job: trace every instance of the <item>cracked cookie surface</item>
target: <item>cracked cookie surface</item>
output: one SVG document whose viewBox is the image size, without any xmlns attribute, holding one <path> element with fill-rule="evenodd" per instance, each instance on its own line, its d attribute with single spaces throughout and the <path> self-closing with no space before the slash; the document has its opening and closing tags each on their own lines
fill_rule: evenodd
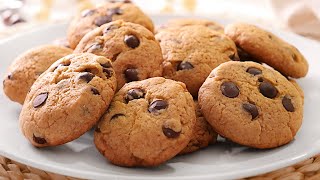
<svg viewBox="0 0 320 180">
<path fill-rule="evenodd" d="M 173 27 L 165 29 L 156 34 L 156 38 L 160 43 L 163 55 L 164 62 L 163 63 L 163 77 L 183 82 L 185 83 L 190 93 L 195 97 L 197 97 L 199 88 L 213 69 L 222 63 L 232 60 L 238 60 L 237 50 L 233 41 L 228 37 L 223 34 L 214 31 L 204 26 L 194 25 L 195 26 Z"/>
<path fill-rule="evenodd" d="M 199 103 L 202 111 L 205 117 L 217 133 L 237 143 L 248 146 L 258 148 L 274 148 L 288 143 L 292 140 L 301 126 L 303 115 L 303 99 L 300 93 L 294 85 L 278 72 L 274 70 L 253 62 L 237 62 L 233 61 L 222 64 L 212 71 L 200 89 L 199 94 Z"/>
<path fill-rule="evenodd" d="M 99 123 L 94 135 L 94 141 L 97 148 L 108 160 L 114 164 L 122 166 L 156 166 L 168 160 L 173 157 L 186 147 L 191 138 L 193 129 L 195 122 L 195 111 L 193 99 L 183 83 L 159 77 L 129 83 L 119 90 L 112 101 L 108 110 Z"/>
<path fill-rule="evenodd" d="M 275 35 L 254 25 L 247 24 L 243 23 L 234 23 L 226 26 L 225 30 L 225 34 L 231 38 L 241 50 L 245 52 L 240 54 L 247 54 L 250 58 L 251 62 L 254 58 L 254 61 L 265 63 L 271 66 L 283 74 L 283 75 L 288 76 L 295 78 L 300 78 L 306 76 L 308 69 L 308 63 L 307 61 L 297 48 L 281 39 Z"/>
<path fill-rule="evenodd" d="M 72 54 L 62 58 L 53 64 L 36 80 L 27 96 L 20 115 L 19 121 L 21 130 L 27 139 L 35 146 L 39 147 L 50 146 L 54 146 L 66 143 L 79 137 L 93 127 L 108 107 L 115 92 L 116 88 L 116 79 L 110 61 L 104 57 L 94 55 L 87 53 L 82 54 Z"/>
<path fill-rule="evenodd" d="M 149 17 L 140 10 L 137 6 L 132 3 L 122 2 L 107 2 L 101 6 L 94 9 L 86 10 L 82 12 L 80 16 L 76 17 L 71 23 L 68 28 L 67 37 L 71 48 L 74 49 L 86 33 L 104 24 L 117 20 L 123 20 L 127 22 L 130 22 L 142 25 L 148 29 L 152 32 L 154 31 L 154 27 L 153 23 Z"/>
<path fill-rule="evenodd" d="M 200 107 L 197 101 L 195 101 L 196 118 L 196 122 L 194 126 L 193 132 L 191 138 L 191 139 L 188 144 L 179 154 L 185 154 L 194 152 L 198 150 L 206 147 L 211 144 L 213 144 L 216 142 L 217 138 L 217 133 L 212 129 L 211 125 L 207 122 L 203 116 L 203 115 L 200 110 Z"/>
<path fill-rule="evenodd" d="M 162 75 L 162 68 L 161 64 L 163 60 L 160 45 L 156 40 L 152 32 L 140 25 L 119 20 L 104 25 L 90 32 L 82 39 L 77 47 L 76 46 L 75 52 L 89 52 L 98 55 L 104 56 L 112 60 L 113 67 L 116 73 L 118 88 L 119 89 L 126 83 L 128 82 L 141 80 Z"/>
<path fill-rule="evenodd" d="M 7 70 L 7 74 L 3 82 L 3 89 L 5 94 L 13 101 L 23 104 L 26 96 L 30 88 L 37 78 L 45 71 L 49 68 L 52 63 L 63 57 L 72 53 L 72 50 L 68 48 L 52 45 L 45 45 L 33 48 L 23 53 L 14 60 Z"/>
</svg>

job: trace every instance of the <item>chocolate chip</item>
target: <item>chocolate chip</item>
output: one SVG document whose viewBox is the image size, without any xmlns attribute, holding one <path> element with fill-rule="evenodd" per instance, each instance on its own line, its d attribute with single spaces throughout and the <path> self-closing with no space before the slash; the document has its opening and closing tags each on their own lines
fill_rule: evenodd
<svg viewBox="0 0 320 180">
<path fill-rule="evenodd" d="M 272 98 L 276 97 L 278 92 L 277 89 L 269 82 L 265 81 L 263 82 L 259 85 L 259 87 L 260 93 L 264 95 L 265 97 Z"/>
<path fill-rule="evenodd" d="M 89 72 L 85 72 L 81 74 L 80 73 L 79 79 L 85 80 L 87 83 L 91 81 L 95 75 Z"/>
<path fill-rule="evenodd" d="M 140 45 L 140 41 L 139 40 L 136 36 L 132 35 L 126 35 L 124 39 L 124 41 L 127 45 L 129 47 L 134 49 L 135 48 L 139 46 Z"/>
<path fill-rule="evenodd" d="M 95 88 L 92 87 L 91 90 L 94 95 L 100 95 L 99 91 Z"/>
<path fill-rule="evenodd" d="M 271 34 L 268 34 L 268 38 L 272 40 L 273 38 Z"/>
<path fill-rule="evenodd" d="M 90 46 L 87 51 L 90 52 L 94 52 L 92 51 L 98 50 L 103 48 L 103 45 L 99 43 L 95 43 L 91 45 Z"/>
<path fill-rule="evenodd" d="M 12 79 L 13 75 L 11 73 L 7 75 L 7 77 L 10 81 Z"/>
<path fill-rule="evenodd" d="M 107 68 L 111 68 L 112 66 L 111 62 L 109 61 L 105 62 L 107 63 L 100 64 L 102 67 Z"/>
<path fill-rule="evenodd" d="M 95 10 L 93 9 L 88 9 L 83 11 L 82 10 L 81 16 L 84 17 L 90 16 L 94 14 L 95 12 Z"/>
<path fill-rule="evenodd" d="M 125 70 L 124 74 L 127 81 L 128 82 L 137 81 L 139 80 L 138 76 L 138 72 L 137 69 L 129 69 Z"/>
<path fill-rule="evenodd" d="M 101 16 L 95 19 L 94 24 L 95 22 L 95 25 L 99 27 L 103 25 L 104 24 L 108 23 L 112 21 L 112 16 L 107 15 L 105 16 Z"/>
<path fill-rule="evenodd" d="M 265 80 L 261 77 L 259 77 L 258 80 L 259 82 L 263 82 Z"/>
<path fill-rule="evenodd" d="M 41 93 L 34 98 L 33 103 L 33 107 L 36 108 L 42 106 L 46 101 L 48 97 L 48 92 L 43 92 L 45 93 Z"/>
<path fill-rule="evenodd" d="M 286 96 L 283 97 L 282 102 L 283 105 L 286 110 L 290 112 L 294 112 L 295 110 L 294 106 L 293 105 L 290 97 L 286 95 Z"/>
<path fill-rule="evenodd" d="M 130 0 L 123 0 L 123 3 L 132 3 L 132 1 Z"/>
<path fill-rule="evenodd" d="M 230 55 L 229 58 L 233 61 L 240 61 L 239 57 L 236 56 L 236 53 L 234 53 Z"/>
<path fill-rule="evenodd" d="M 255 76 L 256 75 L 262 74 L 262 71 L 260 69 L 253 67 L 249 67 L 246 72 L 247 72 Z"/>
<path fill-rule="evenodd" d="M 125 99 L 127 103 L 132 100 L 137 99 L 144 98 L 145 93 L 144 92 L 142 89 L 138 88 L 133 88 L 135 89 L 131 89 L 128 91 L 126 96 Z"/>
<path fill-rule="evenodd" d="M 256 118 L 259 114 L 258 109 L 256 106 L 256 105 L 249 103 L 244 103 L 242 106 L 244 110 L 251 114 L 252 118 L 252 120 Z"/>
<path fill-rule="evenodd" d="M 45 138 L 37 137 L 33 134 L 33 141 L 37 143 L 38 144 L 46 144 L 47 142 Z"/>
<path fill-rule="evenodd" d="M 111 120 L 115 119 L 119 117 L 126 116 L 123 114 L 116 114 L 112 116 L 110 120 Z"/>
<path fill-rule="evenodd" d="M 110 16 L 113 16 L 114 14 L 118 15 L 122 15 L 123 14 L 123 10 L 122 10 L 118 7 L 108 10 L 110 14 Z"/>
<path fill-rule="evenodd" d="M 158 110 L 166 109 L 168 107 L 168 103 L 166 101 L 162 100 L 156 100 L 152 102 L 149 106 L 148 110 L 150 113 L 154 113 L 160 111 Z"/>
<path fill-rule="evenodd" d="M 178 72 L 180 70 L 187 70 L 195 68 L 194 67 L 191 63 L 186 61 L 183 61 L 178 64 L 177 68 Z"/>
<path fill-rule="evenodd" d="M 169 128 L 167 128 L 163 126 L 162 129 L 163 132 L 166 137 L 171 138 L 177 138 L 180 134 L 180 132 L 176 132 L 173 130 Z"/>
<path fill-rule="evenodd" d="M 221 85 L 220 89 L 223 95 L 225 95 L 225 96 L 230 98 L 234 98 L 238 96 L 240 91 L 239 90 L 236 84 L 232 82 L 223 82 Z"/>
<path fill-rule="evenodd" d="M 107 78 L 108 78 L 112 77 L 113 73 L 113 71 L 111 69 L 107 68 L 103 68 L 103 72 L 104 72 Z"/>
</svg>

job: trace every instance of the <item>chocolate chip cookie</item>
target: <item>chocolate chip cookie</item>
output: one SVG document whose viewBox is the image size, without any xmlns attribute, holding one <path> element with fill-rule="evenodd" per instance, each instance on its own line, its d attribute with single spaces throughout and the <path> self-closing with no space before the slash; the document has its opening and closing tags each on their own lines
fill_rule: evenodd
<svg viewBox="0 0 320 180">
<path fill-rule="evenodd" d="M 140 10 L 137 6 L 132 3 L 128 1 L 122 2 L 107 2 L 103 5 L 94 9 L 86 10 L 82 12 L 80 16 L 76 17 L 71 23 L 68 29 L 67 37 L 70 44 L 70 47 L 74 49 L 80 41 L 84 35 L 95 28 L 107 23 L 120 19 L 125 21 L 134 23 L 142 25 L 148 29 L 152 32 L 154 31 L 154 27 L 153 23 L 149 17 Z"/>
<path fill-rule="evenodd" d="M 71 141 L 79 137 L 93 127 L 108 107 L 115 92 L 116 88 L 116 80 L 112 66 L 110 61 L 104 57 L 95 55 L 88 53 L 82 54 L 71 54 L 57 61 L 36 80 L 27 96 L 20 115 L 20 129 L 28 140 L 35 146 L 40 147 L 60 145 Z"/>
<path fill-rule="evenodd" d="M 128 82 L 141 80 L 162 75 L 162 67 L 161 65 L 163 61 L 160 45 L 155 39 L 154 34 L 144 27 L 138 24 L 118 20 L 104 25 L 90 32 L 86 35 L 84 37 L 76 48 L 74 52 L 89 52 L 98 55 L 104 56 L 112 60 L 113 66 L 115 70 L 119 89 L 126 83 Z"/>
<path fill-rule="evenodd" d="M 200 110 L 200 107 L 197 101 L 195 101 L 196 117 L 196 121 L 191 138 L 191 139 L 188 144 L 179 154 L 185 154 L 197 151 L 198 150 L 206 147 L 210 144 L 214 144 L 216 142 L 217 138 L 217 133 L 213 131 L 212 127 L 211 126 L 205 119 L 203 116 L 203 115 Z"/>
<path fill-rule="evenodd" d="M 257 63 L 251 62 L 237 62 L 233 61 L 222 64 L 212 71 L 202 86 L 199 91 L 199 103 L 205 118 L 212 126 L 217 133 L 237 143 L 256 148 L 274 148 L 289 143 L 294 137 L 301 126 L 303 115 L 303 100 L 300 94 L 294 85 L 278 72 Z"/>
<path fill-rule="evenodd" d="M 224 31 L 224 27 L 220 24 L 216 22 L 210 20 L 202 19 L 195 19 L 185 18 L 181 18 L 179 19 L 172 19 L 170 20 L 166 23 L 157 28 L 157 32 L 159 32 L 164 29 L 172 27 L 180 27 L 196 25 L 200 25 L 205 26 L 215 31 L 223 33 Z"/>
<path fill-rule="evenodd" d="M 265 63 L 271 66 L 283 74 L 283 75 L 288 76 L 295 78 L 300 78 L 306 76 L 308 69 L 308 64 L 306 60 L 296 47 L 286 42 L 270 32 L 253 25 L 242 23 L 229 24 L 225 29 L 225 34 L 231 38 L 236 44 L 240 48 L 249 55 L 259 62 Z"/>
<path fill-rule="evenodd" d="M 190 93 L 196 98 L 200 87 L 212 70 L 213 69 L 222 63 L 232 60 L 238 60 L 237 50 L 233 41 L 228 37 L 221 33 L 214 31 L 207 27 L 198 25 L 193 26 L 173 27 L 165 29 L 156 34 L 156 38 L 160 43 L 163 55 L 164 62 L 163 63 L 163 77 L 183 82 L 185 83 Z"/>
<path fill-rule="evenodd" d="M 30 88 L 34 82 L 39 76 L 41 74 L 50 67 L 50 65 L 59 59 L 67 55 L 72 53 L 71 49 L 58 46 L 50 45 L 44 45 L 37 47 L 33 48 L 25 52 L 16 58 L 8 68 L 6 77 L 4 78 L 3 85 L 4 93 L 8 96 L 10 100 L 23 104 L 26 96 Z"/>
<path fill-rule="evenodd" d="M 128 83 L 119 90 L 112 101 L 109 109 L 103 117 L 96 130 L 94 136 L 94 141 L 97 148 L 111 163 L 122 166 L 153 166 L 158 165 L 170 159 L 183 150 L 187 145 L 191 138 L 196 118 L 194 104 L 192 96 L 188 93 L 184 84 L 176 81 L 165 79 L 161 77 L 156 77 L 140 81 Z"/>
</svg>

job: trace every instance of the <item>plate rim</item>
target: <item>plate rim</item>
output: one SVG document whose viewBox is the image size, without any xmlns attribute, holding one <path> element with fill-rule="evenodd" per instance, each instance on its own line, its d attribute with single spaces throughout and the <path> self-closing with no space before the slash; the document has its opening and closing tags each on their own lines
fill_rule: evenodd
<svg viewBox="0 0 320 180">
<path fill-rule="evenodd" d="M 81 178 L 90 178 L 94 173 L 96 177 L 104 178 L 137 179 L 163 179 L 164 177 L 152 177 L 148 176 L 140 177 L 127 175 L 105 174 L 101 177 L 101 173 L 93 172 L 89 173 L 74 169 L 70 168 L 60 167 L 55 165 L 51 165 L 38 163 L 34 160 L 20 158 L 20 157 L 15 155 L 15 153 L 9 153 L 4 151 L 0 147 L 0 154 L 8 158 L 22 163 L 28 166 L 31 166 L 42 170 L 64 175 L 69 176 Z M 250 176 L 253 176 L 268 172 L 285 167 L 289 166 L 314 156 L 320 153 L 320 140 L 313 143 L 315 148 L 293 159 L 286 159 L 280 160 L 271 165 L 272 164 L 251 168 L 250 170 L 234 171 L 230 174 L 224 173 L 222 178 L 226 177 L 227 179 L 236 178 L 241 178 L 246 177 L 250 172 Z M 24 36 L 55 27 L 59 26 L 61 27 L 67 25 L 66 21 L 61 23 L 53 24 L 48 24 L 41 27 L 34 28 L 25 32 L 13 35 L 7 38 L 0 40 L 0 46 L 1 46 L 9 42 Z M 202 179 L 208 179 L 217 178 L 221 179 L 220 177 L 214 176 L 211 174 L 203 174 L 205 175 L 185 176 L 165 177 L 167 179 L 195 179 L 193 178 Z M 303 39 L 305 41 L 311 42 L 320 45 L 320 43 L 314 40 L 300 36 L 291 32 L 271 28 L 271 30 L 278 32 L 290 34 L 288 35 L 298 38 L 299 40 Z M 162 15 L 162 17 L 172 17 L 172 15 Z M 200 17 L 207 18 L 205 15 Z M 86 176 L 81 176 L 77 174 L 85 175 Z M 182 18 L 189 16 L 181 16 Z M 180 17 L 179 15 L 174 17 Z M 265 29 L 270 29 L 269 27 Z M 159 17 L 159 15 L 156 16 Z"/>
</svg>

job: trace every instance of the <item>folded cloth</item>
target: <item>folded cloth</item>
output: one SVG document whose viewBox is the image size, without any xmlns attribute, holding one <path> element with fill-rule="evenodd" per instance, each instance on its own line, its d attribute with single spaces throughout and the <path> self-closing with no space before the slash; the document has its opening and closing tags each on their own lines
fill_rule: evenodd
<svg viewBox="0 0 320 180">
<path fill-rule="evenodd" d="M 277 18 L 288 28 L 294 32 L 305 36 L 320 40 L 320 0 L 280 0 L 282 1 L 276 0 L 271 0 L 271 5 Z"/>
</svg>

